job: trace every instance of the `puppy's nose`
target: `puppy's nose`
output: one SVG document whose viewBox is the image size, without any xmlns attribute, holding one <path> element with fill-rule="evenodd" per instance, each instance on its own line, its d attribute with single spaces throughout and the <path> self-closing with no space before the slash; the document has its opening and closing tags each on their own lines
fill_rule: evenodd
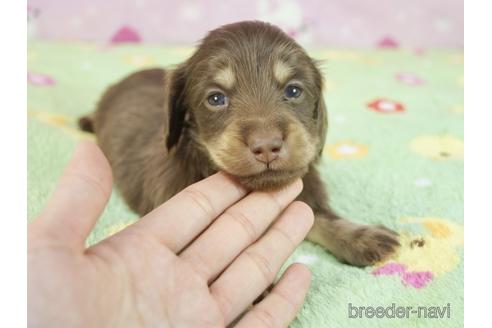
<svg viewBox="0 0 492 328">
<path fill-rule="evenodd" d="M 250 138 L 249 146 L 250 150 L 258 161 L 268 164 L 274 160 L 278 157 L 282 149 L 283 143 L 281 136 L 276 134 L 257 136 Z"/>
</svg>

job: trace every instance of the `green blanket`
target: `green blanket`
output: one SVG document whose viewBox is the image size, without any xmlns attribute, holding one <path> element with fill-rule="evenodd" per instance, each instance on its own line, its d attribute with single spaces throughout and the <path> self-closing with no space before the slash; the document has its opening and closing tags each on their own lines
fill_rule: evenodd
<svg viewBox="0 0 492 328">
<path fill-rule="evenodd" d="M 306 263 L 313 271 L 313 281 L 304 305 L 292 327 L 458 327 L 463 325 L 463 53 L 450 51 L 370 50 L 365 51 L 312 49 L 310 55 L 321 60 L 325 80 L 325 97 L 329 113 L 330 125 L 321 170 L 331 195 L 331 204 L 339 214 L 360 222 L 385 224 L 401 234 L 402 250 L 385 263 L 363 269 L 341 264 L 318 246 L 305 241 L 289 260 Z M 78 140 L 92 137 L 76 130 L 76 118 L 94 109 L 96 101 L 107 86 L 130 72 L 146 67 L 174 65 L 187 57 L 193 49 L 181 47 L 126 46 L 108 47 L 74 43 L 47 43 L 38 41 L 30 43 L 28 54 L 28 218 L 33 220 L 44 204 Z M 128 210 L 118 193 L 114 191 L 107 209 L 88 240 L 89 245 L 119 230 L 137 218 Z M 403 312 L 397 310 L 401 306 L 413 306 Z M 384 313 L 375 307 L 384 306 Z"/>
</svg>

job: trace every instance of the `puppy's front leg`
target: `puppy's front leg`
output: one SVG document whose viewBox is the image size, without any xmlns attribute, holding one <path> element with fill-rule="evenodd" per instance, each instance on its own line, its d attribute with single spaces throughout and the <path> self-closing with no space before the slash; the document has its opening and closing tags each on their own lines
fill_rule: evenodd
<svg viewBox="0 0 492 328">
<path fill-rule="evenodd" d="M 385 259 L 395 251 L 400 245 L 397 238 L 397 233 L 381 225 L 366 225 L 358 224 L 342 218 L 325 216 L 324 213 L 315 213 L 315 222 L 312 229 L 308 235 L 307 239 L 324 247 L 341 261 L 350 264 L 357 266 L 364 266 L 371 265 L 377 262 Z"/>
<path fill-rule="evenodd" d="M 313 227 L 309 233 L 307 239 L 322 246 L 332 253 L 338 259 L 343 262 L 357 266 L 367 266 L 383 260 L 396 251 L 399 246 L 398 237 L 397 233 L 381 225 L 365 225 L 356 223 L 340 217 L 333 213 L 327 204 L 327 196 L 323 185 L 315 168 L 313 166 L 310 171 L 304 178 L 304 189 L 300 199 L 312 207 L 315 215 L 315 221 Z"/>
</svg>

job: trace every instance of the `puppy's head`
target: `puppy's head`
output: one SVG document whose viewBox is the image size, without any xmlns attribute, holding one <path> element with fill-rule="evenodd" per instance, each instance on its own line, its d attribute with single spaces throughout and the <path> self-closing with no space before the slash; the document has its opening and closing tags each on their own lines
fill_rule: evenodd
<svg viewBox="0 0 492 328">
<path fill-rule="evenodd" d="M 235 176 L 242 184 L 251 189 L 271 189 L 278 188 L 305 174 L 310 164 L 317 158 L 324 143 L 326 128 L 326 115 L 321 92 L 322 78 L 314 63 L 301 47 L 279 29 L 269 24 L 258 22 L 242 22 L 225 26 L 210 32 L 190 59 L 173 71 L 168 86 L 169 110 L 170 114 L 167 144 L 169 149 L 180 145 L 183 130 L 187 129 L 186 135 L 203 148 L 216 168 Z"/>
</svg>

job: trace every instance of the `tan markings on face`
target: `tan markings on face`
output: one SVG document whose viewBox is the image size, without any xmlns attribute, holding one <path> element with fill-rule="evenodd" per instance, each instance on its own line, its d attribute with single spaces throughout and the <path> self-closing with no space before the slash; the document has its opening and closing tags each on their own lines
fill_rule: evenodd
<svg viewBox="0 0 492 328">
<path fill-rule="evenodd" d="M 243 161 L 244 153 L 243 144 L 240 140 L 240 136 L 238 126 L 235 124 L 231 124 L 226 129 L 217 139 L 207 142 L 202 141 L 209 153 L 213 162 L 222 169 L 226 168 L 234 173 L 241 170 L 241 169 L 244 164 L 244 159 Z"/>
<path fill-rule="evenodd" d="M 202 141 L 212 160 L 218 167 L 234 175 L 241 176 L 247 176 L 258 173 L 264 170 L 264 166 L 254 159 L 251 155 L 248 146 L 241 141 L 241 136 L 239 127 L 236 123 L 232 123 L 216 138 L 207 142 Z M 275 170 L 286 170 L 290 171 L 300 169 L 306 166 L 312 161 L 316 154 L 316 142 L 299 123 L 291 121 L 284 145 L 288 154 L 286 158 L 272 162 L 271 168 Z"/>
<path fill-rule="evenodd" d="M 285 83 L 290 76 L 292 72 L 292 68 L 287 64 L 284 62 L 276 60 L 274 64 L 273 69 L 274 75 L 276 80 L 281 84 Z"/>
<path fill-rule="evenodd" d="M 289 128 L 289 136 L 287 140 L 288 145 L 291 149 L 291 160 L 304 165 L 308 165 L 312 161 L 316 154 L 316 140 L 304 129 L 300 123 L 294 123 Z"/>
<path fill-rule="evenodd" d="M 229 89 L 233 87 L 235 82 L 235 76 L 233 71 L 229 66 L 218 71 L 216 75 L 214 77 L 214 81 L 225 88 Z"/>
</svg>

